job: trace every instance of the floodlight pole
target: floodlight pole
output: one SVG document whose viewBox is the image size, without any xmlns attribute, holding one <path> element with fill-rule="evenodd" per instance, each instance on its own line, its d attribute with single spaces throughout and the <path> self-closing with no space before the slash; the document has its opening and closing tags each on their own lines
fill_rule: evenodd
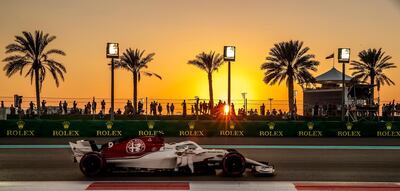
<svg viewBox="0 0 400 191">
<path fill-rule="evenodd" d="M 342 100 L 341 119 L 343 122 L 345 119 L 345 64 L 343 61 L 342 66 Z"/>
<path fill-rule="evenodd" d="M 111 105 L 110 120 L 114 120 L 114 69 L 115 65 L 114 62 L 114 58 L 112 58 L 111 61 Z"/>
<path fill-rule="evenodd" d="M 231 63 L 232 62 L 228 61 L 228 104 L 229 108 L 228 113 L 229 117 L 231 113 L 230 109 L 231 111 Z"/>
<path fill-rule="evenodd" d="M 269 98 L 270 112 L 272 112 L 272 102 L 273 98 Z"/>
</svg>

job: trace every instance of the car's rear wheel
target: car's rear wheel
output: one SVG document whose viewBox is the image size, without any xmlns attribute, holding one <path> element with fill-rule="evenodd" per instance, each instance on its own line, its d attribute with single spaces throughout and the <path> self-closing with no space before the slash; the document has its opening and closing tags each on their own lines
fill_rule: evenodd
<svg viewBox="0 0 400 191">
<path fill-rule="evenodd" d="M 93 177 L 100 176 L 104 171 L 106 166 L 106 162 L 105 160 L 100 153 L 96 152 L 89 152 L 91 153 L 87 153 L 81 158 L 80 163 L 80 169 L 85 176 L 89 177 Z"/>
<path fill-rule="evenodd" d="M 245 158 L 239 153 L 237 152 L 234 152 L 226 154 L 222 161 L 222 169 L 225 175 L 232 176 L 241 176 L 244 172 L 246 168 L 246 162 Z"/>
</svg>

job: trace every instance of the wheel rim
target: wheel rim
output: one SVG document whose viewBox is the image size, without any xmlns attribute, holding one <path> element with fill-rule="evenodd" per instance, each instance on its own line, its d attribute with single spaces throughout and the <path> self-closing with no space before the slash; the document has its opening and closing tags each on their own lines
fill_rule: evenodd
<svg viewBox="0 0 400 191">
<path fill-rule="evenodd" d="M 227 172 L 233 175 L 240 174 L 243 172 L 244 166 L 242 157 L 235 155 L 231 155 L 225 159 L 224 166 Z"/>
<path fill-rule="evenodd" d="M 101 160 L 98 156 L 92 155 L 90 155 L 86 157 L 86 158 L 83 162 L 83 167 L 85 172 L 90 173 L 88 174 L 98 172 L 101 167 Z"/>
</svg>

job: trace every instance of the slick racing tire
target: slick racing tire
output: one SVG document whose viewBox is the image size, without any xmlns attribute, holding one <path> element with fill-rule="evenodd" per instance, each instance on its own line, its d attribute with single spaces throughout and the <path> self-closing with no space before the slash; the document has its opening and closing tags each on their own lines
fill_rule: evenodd
<svg viewBox="0 0 400 191">
<path fill-rule="evenodd" d="M 106 162 L 105 160 L 100 153 L 96 152 L 89 152 L 91 153 L 87 153 L 81 158 L 80 163 L 80 169 L 83 174 L 88 177 L 96 177 L 101 175 L 104 171 L 106 166 Z"/>
<path fill-rule="evenodd" d="M 246 169 L 246 162 L 245 158 L 239 153 L 237 152 L 234 152 L 226 154 L 222 161 L 222 169 L 225 175 L 230 176 L 242 176 L 242 175 Z"/>
<path fill-rule="evenodd" d="M 239 152 L 235 149 L 225 149 L 230 153 L 235 152 Z"/>
</svg>

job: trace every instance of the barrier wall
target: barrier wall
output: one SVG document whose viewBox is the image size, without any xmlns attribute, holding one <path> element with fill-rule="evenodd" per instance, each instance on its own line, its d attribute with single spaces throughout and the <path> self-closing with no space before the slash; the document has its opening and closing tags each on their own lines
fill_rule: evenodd
<svg viewBox="0 0 400 191">
<path fill-rule="evenodd" d="M 139 120 L 118 120 L 114 121 L 94 120 L 71 120 L 67 121 L 59 120 L 8 120 L 4 121 L 0 121 L 0 137 L 109 137 L 132 136 L 149 136 L 161 133 L 169 137 L 207 136 L 218 137 L 225 136 L 248 137 L 400 137 L 400 122 L 396 121 L 390 122 L 367 121 L 351 123 L 352 122 L 328 121 L 246 121 L 232 122 L 205 120 L 194 121 L 174 120 L 155 120 L 151 121 Z"/>
</svg>

